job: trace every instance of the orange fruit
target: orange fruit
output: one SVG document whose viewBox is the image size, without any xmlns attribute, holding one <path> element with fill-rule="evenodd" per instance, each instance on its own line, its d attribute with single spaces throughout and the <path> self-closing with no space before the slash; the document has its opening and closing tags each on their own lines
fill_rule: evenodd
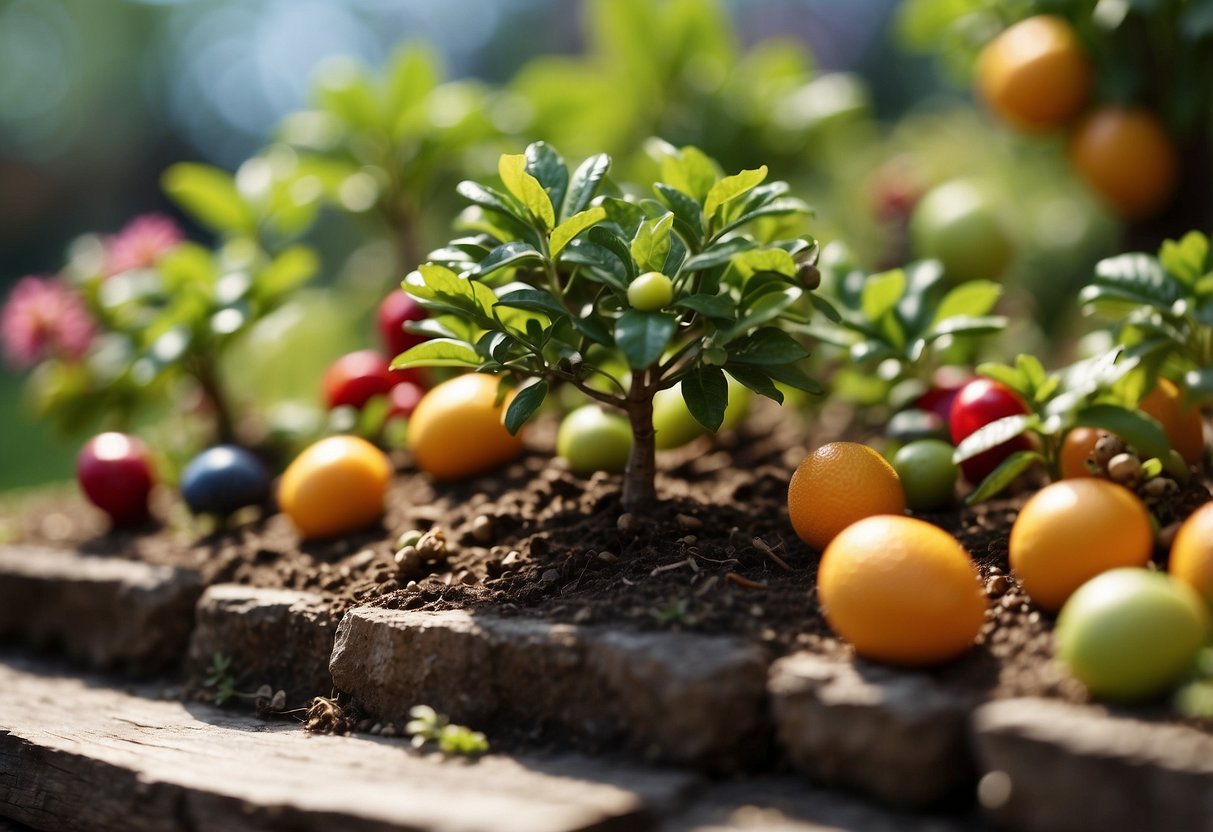
<svg viewBox="0 0 1213 832">
<path fill-rule="evenodd" d="M 904 514 L 906 507 L 905 497 L 899 478 L 891 464 L 871 447 L 851 442 L 833 442 L 818 448 L 802 461 L 791 478 L 788 495 L 789 517 L 798 536 L 817 551 L 822 551 L 838 533 L 856 521 L 878 514 Z"/>
<path fill-rule="evenodd" d="M 1204 452 L 1203 419 L 1199 408 L 1184 404 L 1182 390 L 1168 379 L 1163 378 L 1139 404 L 1139 409 L 1157 420 L 1162 426 L 1172 447 L 1180 454 L 1189 465 L 1200 465 Z"/>
<path fill-rule="evenodd" d="M 967 650 L 981 629 L 987 604 L 975 565 L 959 542 L 943 530 L 924 521 L 902 516 L 873 516 L 850 525 L 833 539 L 822 556 L 817 577 L 817 594 L 829 625 L 865 658 L 905 665 L 929 665 L 953 659 Z"/>
<path fill-rule="evenodd" d="M 1168 202 L 1176 187 L 1179 171 L 1178 153 L 1172 140 L 1156 117 L 1145 109 L 1108 106 L 1094 111 L 1081 122 L 1071 139 L 1069 151 L 1071 162 L 1083 179 L 1125 220 L 1141 220 L 1154 215 Z"/>
<path fill-rule="evenodd" d="M 393 468 L 382 451 L 360 437 L 342 435 L 323 439 L 308 447 L 288 466 L 279 483 L 278 494 L 279 506 L 305 538 L 334 536 L 363 529 L 382 515 L 387 487 Z"/>
<path fill-rule="evenodd" d="M 1033 601 L 1047 611 L 1056 612 L 1078 587 L 1098 574 L 1117 567 L 1144 566 L 1152 553 L 1154 536 L 1148 511 L 1138 497 L 1125 488 L 1104 478 L 1062 480 L 1043 488 L 1024 505 L 1013 525 L 1009 541 L 1010 566 Z"/>
<path fill-rule="evenodd" d="M 1095 428 L 1085 427 L 1077 427 L 1067 432 L 1060 449 L 1060 472 L 1063 479 L 1089 478 L 1097 476 L 1087 468 L 1086 463 L 1098 439 L 1107 432 Z"/>
<path fill-rule="evenodd" d="M 470 373 L 450 379 L 432 388 L 417 405 L 408 424 L 408 445 L 418 467 L 438 480 L 445 481 L 462 479 L 483 474 L 517 457 L 523 449 L 522 436 L 511 436 L 503 424 L 503 415 L 509 399 L 498 404 L 496 400 L 499 384 L 498 377 L 477 373 Z"/>
<path fill-rule="evenodd" d="M 1209 607 L 1213 610 L 1213 501 L 1199 508 L 1181 525 L 1172 545 L 1168 570 L 1173 577 L 1195 589 Z"/>
<path fill-rule="evenodd" d="M 1078 115 L 1089 97 L 1093 78 L 1091 65 L 1073 29 L 1065 19 L 1054 15 L 1039 15 L 1024 20 L 1008 28 L 988 43 L 980 53 L 976 68 L 976 81 L 979 94 L 996 115 L 1016 128 L 1028 132 L 1037 132 L 1062 126 Z"/>
</svg>

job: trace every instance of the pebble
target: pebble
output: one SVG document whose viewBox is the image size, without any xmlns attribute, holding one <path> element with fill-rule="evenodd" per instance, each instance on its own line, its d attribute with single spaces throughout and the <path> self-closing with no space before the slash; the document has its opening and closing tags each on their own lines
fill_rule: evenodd
<svg viewBox="0 0 1213 832">
<path fill-rule="evenodd" d="M 375 723 L 370 729 L 370 733 L 373 735 L 381 735 L 383 730 L 383 725 L 380 723 Z"/>
<path fill-rule="evenodd" d="M 635 519 L 631 513 L 622 513 L 617 520 L 617 528 L 620 533 L 627 535 L 633 533 L 635 526 Z"/>
<path fill-rule="evenodd" d="M 994 575 L 987 581 L 985 589 L 987 595 L 991 597 L 997 597 L 1001 596 L 1006 592 L 1010 585 L 1009 579 L 1002 575 Z"/>
<path fill-rule="evenodd" d="M 380 732 L 381 736 L 390 738 L 399 736 L 399 731 L 395 724 L 389 722 L 387 725 L 383 726 Z"/>
<path fill-rule="evenodd" d="M 597 553 L 597 558 L 601 561 L 611 564 L 618 562 L 619 558 L 609 551 L 601 551 Z"/>
<path fill-rule="evenodd" d="M 554 582 L 560 579 L 560 574 L 559 570 L 553 569 L 548 569 L 540 576 L 540 581 L 544 583 L 549 583 Z"/>
<path fill-rule="evenodd" d="M 486 515 L 478 515 L 472 522 L 472 535 L 475 540 L 480 543 L 486 545 L 490 544 L 494 537 L 493 519 Z"/>
<path fill-rule="evenodd" d="M 697 543 L 698 538 L 694 535 L 686 535 L 681 539 L 683 544 L 690 545 Z"/>
<path fill-rule="evenodd" d="M 678 524 L 683 528 L 687 530 L 700 530 L 703 526 L 702 521 L 693 516 L 679 513 L 676 517 Z"/>
</svg>

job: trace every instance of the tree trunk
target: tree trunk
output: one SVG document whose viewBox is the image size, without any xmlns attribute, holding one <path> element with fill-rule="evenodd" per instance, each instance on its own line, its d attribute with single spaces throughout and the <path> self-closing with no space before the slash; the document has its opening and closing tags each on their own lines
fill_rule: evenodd
<svg viewBox="0 0 1213 832">
<path fill-rule="evenodd" d="M 638 373 L 634 378 L 629 392 L 627 410 L 633 436 L 633 443 L 624 476 L 622 498 L 623 507 L 627 512 L 645 513 L 651 510 L 657 502 L 655 482 L 656 468 L 655 432 L 653 425 L 653 392 L 645 382 L 644 375 Z"/>
</svg>

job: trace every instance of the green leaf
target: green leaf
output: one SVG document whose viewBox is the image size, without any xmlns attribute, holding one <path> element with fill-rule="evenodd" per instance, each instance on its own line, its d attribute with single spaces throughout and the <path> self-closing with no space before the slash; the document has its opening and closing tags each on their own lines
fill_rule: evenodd
<svg viewBox="0 0 1213 832">
<path fill-rule="evenodd" d="M 777 248 L 760 248 L 746 251 L 735 256 L 732 261 L 733 268 L 746 279 L 760 273 L 768 273 L 777 274 L 789 279 L 795 278 L 797 267 L 791 255 L 783 249 Z"/>
<path fill-rule="evenodd" d="M 527 160 L 526 170 L 535 178 L 548 194 L 552 206 L 561 206 L 565 198 L 569 180 L 567 168 L 563 159 L 552 147 L 543 141 L 531 143 L 526 149 L 525 155 Z M 555 226 L 555 219 L 551 225 Z"/>
<path fill-rule="evenodd" d="M 725 369 L 727 373 L 744 386 L 755 393 L 770 399 L 782 405 L 785 396 L 772 381 L 763 368 L 755 366 L 726 364 Z"/>
<path fill-rule="evenodd" d="M 683 265 L 684 270 L 688 272 L 702 271 L 729 263 L 738 253 L 754 249 L 757 245 L 753 240 L 743 237 L 733 237 L 727 240 L 712 245 L 699 254 L 688 259 Z"/>
<path fill-rule="evenodd" d="M 527 219 L 512 203 L 505 195 L 470 180 L 466 180 L 459 183 L 456 187 L 457 193 L 485 210 L 502 215 L 521 223 L 528 225 Z"/>
<path fill-rule="evenodd" d="M 735 313 L 736 306 L 732 298 L 727 295 L 694 294 L 683 297 L 676 302 L 675 306 L 691 310 L 710 318 L 726 320 L 731 320 Z"/>
<path fill-rule="evenodd" d="M 963 316 L 970 318 L 986 316 L 995 307 L 1003 292 L 1002 285 L 986 280 L 973 280 L 962 284 L 950 290 L 940 303 L 931 323 L 936 326 L 951 318 Z"/>
<path fill-rule="evenodd" d="M 547 396 L 548 390 L 548 385 L 547 381 L 540 380 L 519 390 L 507 408 L 504 419 L 504 424 L 507 430 L 511 435 L 515 435 L 540 407 Z"/>
<path fill-rule="evenodd" d="M 392 114 L 402 113 L 422 103 L 439 82 L 439 72 L 435 55 L 428 45 L 421 43 L 412 43 L 398 50 L 390 61 L 387 77 L 387 96 L 388 112 Z"/>
<path fill-rule="evenodd" d="M 1022 474 L 1037 463 L 1044 464 L 1044 458 L 1040 453 L 1033 451 L 1016 451 L 1009 456 L 992 472 L 987 476 L 977 488 L 966 497 L 966 504 L 971 505 L 987 500 L 1006 489 Z"/>
<path fill-rule="evenodd" d="M 1165 432 L 1159 422 L 1143 412 L 1109 404 L 1096 404 L 1084 408 L 1074 415 L 1073 425 L 1104 429 L 1119 437 L 1143 456 L 1160 458 L 1171 473 L 1187 478 L 1187 470 L 1181 461 L 1178 471 L 1172 462 L 1171 446 Z"/>
<path fill-rule="evenodd" d="M 629 284 L 637 275 L 636 265 L 632 257 L 629 245 L 610 230 L 600 225 L 591 226 L 588 237 L 591 242 L 598 245 L 611 252 L 622 264 Z"/>
<path fill-rule="evenodd" d="M 391 368 L 397 370 L 424 367 L 444 366 L 451 367 L 478 367 L 482 362 L 481 357 L 472 346 L 464 342 L 451 339 L 440 338 L 429 340 L 414 346 L 392 361 Z"/>
<path fill-rule="evenodd" d="M 751 210 L 747 210 L 725 225 L 716 234 L 723 234 L 767 217 L 784 216 L 795 214 L 813 214 L 812 209 L 804 202 L 798 198 L 788 197 L 771 201 Z"/>
<path fill-rule="evenodd" d="M 615 323 L 615 341 L 627 360 L 630 367 L 636 370 L 645 369 L 651 366 L 661 357 L 676 329 L 676 320 L 672 315 L 656 312 L 643 312 L 631 309 L 624 312 Z"/>
<path fill-rule="evenodd" d="M 1137 299 L 1142 303 L 1166 310 L 1181 296 L 1180 288 L 1176 281 L 1168 276 L 1157 259 L 1145 254 L 1136 253 L 1122 255 L 1102 260 L 1096 265 L 1096 284 L 1115 289 Z"/>
<path fill-rule="evenodd" d="M 903 270 L 897 269 L 868 277 L 863 286 L 861 297 L 861 309 L 865 318 L 869 321 L 875 323 L 896 306 L 906 289 L 906 275 Z"/>
<path fill-rule="evenodd" d="M 808 376 L 798 367 L 794 364 L 786 364 L 778 365 L 766 364 L 759 368 L 775 381 L 814 395 L 821 395 L 825 392 L 823 386 Z"/>
<path fill-rule="evenodd" d="M 701 202 L 706 198 L 719 177 L 718 167 L 712 159 L 693 146 L 687 146 L 672 154 L 665 155 L 661 162 L 661 180 Z M 704 213 L 710 217 L 710 212 Z"/>
<path fill-rule="evenodd" d="M 726 344 L 743 335 L 751 329 L 776 319 L 797 301 L 801 295 L 800 289 L 789 288 L 780 292 L 764 294 L 750 304 L 746 313 L 721 334 L 719 340 L 722 345 Z"/>
<path fill-rule="evenodd" d="M 715 217 L 718 211 L 732 201 L 740 197 L 763 182 L 767 174 L 767 167 L 763 165 L 756 169 L 744 170 L 737 174 L 723 178 L 714 184 L 708 192 L 704 205 L 704 215 L 710 219 Z"/>
<path fill-rule="evenodd" d="M 676 188 L 664 183 L 657 182 L 655 188 L 674 215 L 677 220 L 685 225 L 685 231 L 689 233 L 692 239 L 697 239 L 703 236 L 703 220 L 701 207 L 697 201 Z"/>
<path fill-rule="evenodd" d="M 527 160 L 524 154 L 505 154 L 500 157 L 498 168 L 499 175 L 508 192 L 520 201 L 530 213 L 532 218 L 545 230 L 554 228 L 556 223 L 552 200 L 537 179 L 527 172 Z"/>
<path fill-rule="evenodd" d="M 569 313 L 560 301 L 546 290 L 529 288 L 514 290 L 500 297 L 496 305 L 543 313 L 553 320 L 571 317 Z"/>
<path fill-rule="evenodd" d="M 763 327 L 743 338 L 729 345 L 729 363 L 765 365 L 787 364 L 801 360 L 810 354 L 802 345 L 781 329 L 773 327 Z"/>
<path fill-rule="evenodd" d="M 316 274 L 320 267 L 320 260 L 312 249 L 304 246 L 293 246 L 286 249 L 276 257 L 263 269 L 257 273 L 255 281 L 255 290 L 264 298 L 274 299 L 300 286 Z"/>
<path fill-rule="evenodd" d="M 674 218 L 673 213 L 667 213 L 660 217 L 642 222 L 630 246 L 630 252 L 638 269 L 643 272 L 654 271 L 662 271 L 671 245 L 671 236 Z"/>
<path fill-rule="evenodd" d="M 595 206 L 570 217 L 555 228 L 551 234 L 550 243 L 550 256 L 555 260 L 570 241 L 583 231 L 606 218 L 606 210 L 600 206 Z"/>
<path fill-rule="evenodd" d="M 978 365 L 975 369 L 976 374 L 986 377 L 1005 385 L 1022 396 L 1027 397 L 1029 392 L 1027 380 L 1019 370 L 1010 366 L 991 362 Z"/>
<path fill-rule="evenodd" d="M 717 431 L 721 426 L 728 403 L 728 385 L 723 372 L 719 367 L 703 366 L 691 371 L 684 376 L 681 382 L 681 390 L 683 398 L 693 417 L 702 425 L 712 432 Z"/>
<path fill-rule="evenodd" d="M 1032 416 L 1025 414 L 1017 414 L 1001 418 L 985 425 L 963 440 L 957 447 L 953 456 L 953 461 L 959 464 L 980 454 L 997 447 L 1029 430 L 1036 421 Z"/>
<path fill-rule="evenodd" d="M 251 234 L 255 229 L 255 221 L 252 211 L 237 190 L 233 177 L 225 171 L 211 166 L 193 163 L 177 163 L 166 170 L 161 179 L 163 189 L 175 202 L 200 223 L 219 233 L 226 234 Z"/>
<path fill-rule="evenodd" d="M 477 277 L 481 278 L 507 267 L 514 267 L 527 262 L 533 262 L 542 263 L 543 259 L 541 254 L 532 246 L 524 242 L 516 241 L 501 245 L 491 251 L 476 267 L 473 272 Z"/>
<path fill-rule="evenodd" d="M 1016 366 L 1021 376 L 1025 379 L 1030 390 L 1036 391 L 1045 385 L 1048 375 L 1041 361 L 1033 355 L 1021 353 L 1016 356 Z"/>
<path fill-rule="evenodd" d="M 931 327 L 923 337 L 927 341 L 934 341 L 946 336 L 959 336 L 964 337 L 991 334 L 1002 331 L 1007 326 L 1007 318 L 1000 316 L 992 316 L 972 317 L 957 315 L 940 321 Z"/>
<path fill-rule="evenodd" d="M 570 181 L 561 211 L 561 216 L 567 218 L 583 211 L 589 206 L 610 166 L 610 157 L 605 154 L 598 154 L 587 159 L 576 169 Z"/>
</svg>

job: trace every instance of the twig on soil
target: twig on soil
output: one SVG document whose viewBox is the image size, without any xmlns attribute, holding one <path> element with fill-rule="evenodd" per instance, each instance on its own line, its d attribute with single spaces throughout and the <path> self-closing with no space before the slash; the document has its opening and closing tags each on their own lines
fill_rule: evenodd
<svg viewBox="0 0 1213 832">
<path fill-rule="evenodd" d="M 760 537 L 754 537 L 752 541 L 753 547 L 776 563 L 782 569 L 786 572 L 792 572 L 793 568 L 781 557 Z"/>
<path fill-rule="evenodd" d="M 728 572 L 725 576 L 726 581 L 745 588 L 752 589 L 768 589 L 767 584 L 751 580 L 733 572 Z"/>
<path fill-rule="evenodd" d="M 686 566 L 690 566 L 693 571 L 698 571 L 698 566 L 690 556 L 684 560 L 654 568 L 650 573 L 650 577 L 654 577 L 659 574 Z"/>
</svg>

